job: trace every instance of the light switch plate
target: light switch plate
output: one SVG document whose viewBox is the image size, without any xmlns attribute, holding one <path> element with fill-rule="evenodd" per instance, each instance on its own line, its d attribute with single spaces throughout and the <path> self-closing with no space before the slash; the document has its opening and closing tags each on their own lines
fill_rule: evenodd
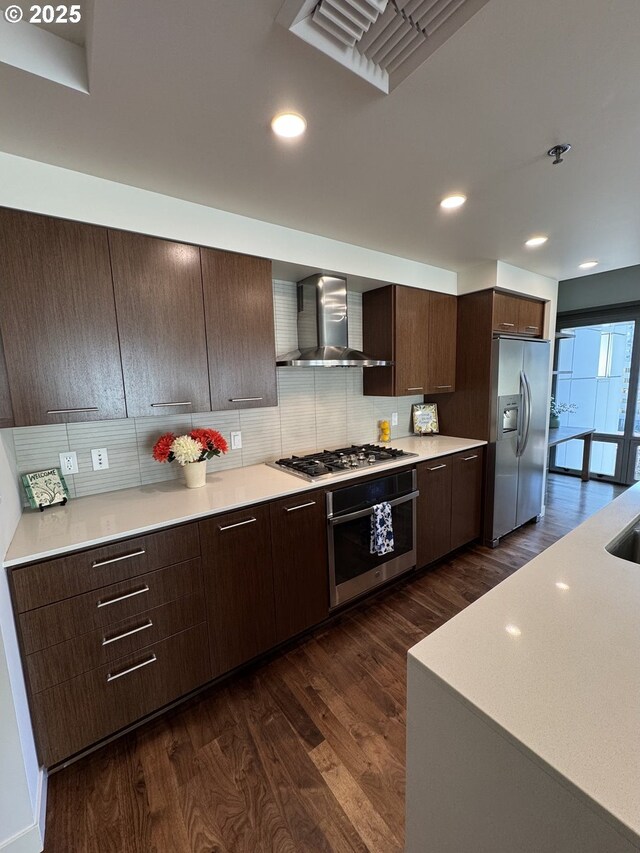
<svg viewBox="0 0 640 853">
<path fill-rule="evenodd" d="M 237 450 L 242 448 L 242 442 L 241 431 L 233 431 L 230 433 L 231 443 L 231 450 Z"/>
<path fill-rule="evenodd" d="M 393 426 L 397 426 L 398 424 L 398 413 L 394 411 L 391 415 L 391 425 Z"/>
</svg>

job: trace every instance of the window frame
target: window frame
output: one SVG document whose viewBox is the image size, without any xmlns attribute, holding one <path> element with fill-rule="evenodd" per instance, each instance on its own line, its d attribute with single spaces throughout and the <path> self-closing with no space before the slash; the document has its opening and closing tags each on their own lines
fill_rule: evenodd
<svg viewBox="0 0 640 853">
<path fill-rule="evenodd" d="M 618 445 L 614 475 L 599 474 L 590 472 L 590 479 L 601 480 L 628 485 L 636 482 L 633 478 L 633 471 L 636 448 L 640 445 L 640 435 L 634 435 L 635 416 L 640 390 L 638 386 L 640 375 L 640 301 L 605 307 L 595 307 L 578 311 L 558 313 L 556 321 L 556 335 L 563 329 L 610 323 L 635 321 L 635 325 L 629 376 L 629 391 L 625 419 L 625 429 L 622 435 L 594 433 L 592 438 L 594 442 L 614 443 Z M 556 473 L 580 476 L 582 471 L 555 465 L 556 448 L 551 448 L 549 470 Z M 556 394 L 558 371 L 559 339 L 554 348 L 552 395 Z"/>
</svg>

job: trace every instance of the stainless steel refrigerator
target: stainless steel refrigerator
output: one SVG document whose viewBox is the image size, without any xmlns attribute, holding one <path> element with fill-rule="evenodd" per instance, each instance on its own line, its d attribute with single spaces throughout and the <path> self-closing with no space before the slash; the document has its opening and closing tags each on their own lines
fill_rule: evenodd
<svg viewBox="0 0 640 853">
<path fill-rule="evenodd" d="M 544 481 L 547 456 L 546 436 L 549 413 L 550 341 L 497 338 L 493 342 L 493 359 L 491 447 L 494 464 L 489 469 L 488 497 L 494 511 L 486 514 L 485 538 L 495 547 L 501 537 L 528 521 L 539 516 L 542 510 Z"/>
</svg>

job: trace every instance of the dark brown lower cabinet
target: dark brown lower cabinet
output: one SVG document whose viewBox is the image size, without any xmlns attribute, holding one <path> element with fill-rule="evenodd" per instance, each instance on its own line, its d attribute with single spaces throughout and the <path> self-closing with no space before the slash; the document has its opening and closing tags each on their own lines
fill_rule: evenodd
<svg viewBox="0 0 640 853">
<path fill-rule="evenodd" d="M 419 493 L 417 508 L 417 565 L 421 567 L 438 559 L 451 551 L 451 508 L 452 474 L 453 465 L 451 457 L 444 457 L 417 465 L 417 481 Z"/>
<path fill-rule="evenodd" d="M 451 530 L 451 551 L 480 536 L 481 531 L 483 467 L 484 449 L 480 447 L 464 453 L 460 453 L 453 456 Z"/>
<path fill-rule="evenodd" d="M 40 759 L 47 768 L 61 763 L 209 682 L 323 621 L 329 614 L 327 535 L 324 491 L 320 489 L 215 517 L 12 570 L 11 585 Z M 417 563 L 422 567 L 480 535 L 483 447 L 418 464 Z"/>
<path fill-rule="evenodd" d="M 464 452 L 417 464 L 418 489 L 420 493 L 417 503 L 417 566 L 422 567 L 477 538 L 481 532 L 482 493 L 484 448 L 480 447 Z"/>
<path fill-rule="evenodd" d="M 209 679 L 206 624 L 202 623 L 187 630 L 37 694 L 32 701 L 32 709 L 39 747 L 40 758 L 46 767 L 50 767 L 79 751 L 193 690 Z"/>
<path fill-rule="evenodd" d="M 212 677 L 216 677 L 244 663 L 275 645 L 275 625 L 269 506 L 259 506 L 199 522 L 210 646 Z"/>
<path fill-rule="evenodd" d="M 319 491 L 299 495 L 272 503 L 270 507 L 272 553 L 273 557 L 276 634 L 276 642 L 282 642 L 320 622 L 328 616 L 329 602 L 325 500 L 324 493 Z"/>
</svg>

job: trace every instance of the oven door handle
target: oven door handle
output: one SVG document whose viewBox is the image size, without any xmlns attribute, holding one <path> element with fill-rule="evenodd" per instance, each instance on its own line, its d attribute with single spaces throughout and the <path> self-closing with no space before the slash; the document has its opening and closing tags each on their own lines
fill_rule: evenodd
<svg viewBox="0 0 640 853">
<path fill-rule="evenodd" d="M 338 516 L 332 516 L 328 518 L 329 525 L 333 526 L 357 519 L 368 515 L 372 515 L 373 511 L 373 506 L 359 511 Z M 394 499 L 388 502 L 392 507 L 410 501 L 415 500 L 419 495 L 419 490 L 415 490 L 408 494 Z M 380 501 L 381 504 L 386 501 Z"/>
</svg>

